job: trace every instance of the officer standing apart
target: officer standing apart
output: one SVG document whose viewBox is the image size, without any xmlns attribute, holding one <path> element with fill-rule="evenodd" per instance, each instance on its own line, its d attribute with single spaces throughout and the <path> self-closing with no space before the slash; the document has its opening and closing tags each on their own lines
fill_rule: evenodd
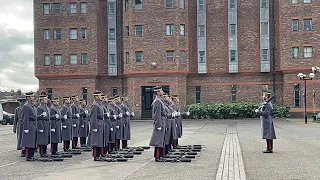
<svg viewBox="0 0 320 180">
<path fill-rule="evenodd" d="M 262 127 L 262 139 L 266 139 L 267 145 L 267 149 L 262 153 L 273 153 L 273 139 L 276 139 L 276 136 L 273 121 L 272 117 L 273 111 L 273 107 L 271 103 L 271 101 L 267 103 L 267 100 L 270 98 L 271 94 L 272 93 L 266 92 L 265 91 L 263 98 L 265 102 L 262 104 L 261 108 L 255 110 L 256 113 L 260 116 Z"/>
<path fill-rule="evenodd" d="M 21 157 L 25 157 L 25 149 L 21 147 L 21 141 L 23 132 L 23 128 L 21 114 L 23 105 L 25 104 L 26 98 L 19 98 L 18 101 L 20 102 L 20 106 L 15 109 L 15 113 L 13 127 L 13 132 L 16 133 L 17 133 L 17 150 L 22 150 L 21 153 Z"/>
</svg>

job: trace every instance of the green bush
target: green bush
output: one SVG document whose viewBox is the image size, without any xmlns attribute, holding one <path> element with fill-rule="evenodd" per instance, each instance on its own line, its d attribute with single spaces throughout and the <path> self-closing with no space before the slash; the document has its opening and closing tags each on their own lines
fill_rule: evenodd
<svg viewBox="0 0 320 180">
<path fill-rule="evenodd" d="M 230 103 L 225 103 L 203 104 L 192 104 L 187 106 L 188 110 L 189 108 L 190 116 L 188 117 L 184 117 L 182 118 L 201 119 L 225 119 L 248 118 L 256 118 L 258 117 L 254 111 L 261 105 L 261 103 L 247 102 L 240 102 L 234 103 L 228 102 Z M 273 112 L 273 116 L 277 118 L 285 118 L 289 117 L 289 112 L 290 108 L 288 107 L 281 106 L 277 105 L 273 105 L 274 110 Z"/>
</svg>

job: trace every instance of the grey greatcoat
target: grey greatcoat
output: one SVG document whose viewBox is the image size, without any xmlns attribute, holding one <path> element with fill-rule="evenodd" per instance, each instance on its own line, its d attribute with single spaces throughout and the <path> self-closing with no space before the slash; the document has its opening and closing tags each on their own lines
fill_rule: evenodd
<svg viewBox="0 0 320 180">
<path fill-rule="evenodd" d="M 92 107 L 90 116 L 91 126 L 89 134 L 88 143 L 90 147 L 104 147 L 104 121 L 104 111 L 102 106 L 97 102 L 95 102 Z M 97 130 L 97 132 L 92 131 L 94 130 Z"/>
<path fill-rule="evenodd" d="M 157 95 L 156 97 L 152 104 L 154 117 L 154 124 L 153 131 L 149 145 L 151 146 L 158 147 L 164 147 L 164 141 L 166 125 L 165 111 L 163 102 L 162 101 Z M 161 128 L 160 130 L 157 128 Z"/>
<path fill-rule="evenodd" d="M 80 113 L 79 130 L 79 137 L 88 137 L 89 131 L 89 120 L 88 122 L 89 115 L 87 109 L 84 107 L 80 107 Z"/>
<path fill-rule="evenodd" d="M 180 138 L 182 137 L 182 120 L 181 116 L 177 116 L 176 118 L 175 116 L 176 129 L 177 137 Z M 174 103 L 173 107 L 174 111 L 182 113 L 180 111 L 180 108 L 178 104 L 176 103 Z"/>
<path fill-rule="evenodd" d="M 129 105 L 124 103 L 123 104 L 122 102 L 121 107 L 123 114 L 122 122 L 123 126 L 122 137 L 123 140 L 129 140 L 131 139 L 130 128 L 130 114 Z"/>
<path fill-rule="evenodd" d="M 21 115 L 22 109 L 22 107 L 17 107 L 15 110 L 15 115 L 14 117 L 13 130 L 16 134 L 17 132 L 17 150 L 23 150 L 25 149 L 21 147 L 21 142 L 23 131 L 23 127 Z"/>
<path fill-rule="evenodd" d="M 116 137 L 116 130 L 117 114 L 116 114 L 114 105 L 110 104 L 107 108 L 108 108 L 107 110 L 109 113 L 110 118 L 107 118 L 106 129 L 105 138 L 106 136 L 106 143 L 115 143 Z"/>
<path fill-rule="evenodd" d="M 41 104 L 37 109 L 37 127 L 38 125 L 37 132 L 37 144 L 40 145 L 48 145 L 50 142 L 50 120 L 49 122 L 50 113 L 49 113 L 50 111 L 46 104 Z M 46 116 L 43 115 L 44 111 L 46 114 Z M 40 130 L 43 130 L 43 132 L 40 132 Z"/>
<path fill-rule="evenodd" d="M 262 128 L 262 139 L 276 139 L 276 136 L 273 121 L 272 117 L 273 109 L 271 102 L 270 102 L 266 104 L 263 109 L 256 114 L 260 115 L 261 122 Z"/>
<path fill-rule="evenodd" d="M 175 132 L 173 126 L 174 122 L 173 122 L 174 120 L 172 116 L 172 113 L 173 111 L 169 103 L 165 102 L 164 103 L 166 118 L 166 125 L 165 140 L 165 144 L 168 145 L 172 143 L 172 135 L 175 134 L 176 130 Z"/>
<path fill-rule="evenodd" d="M 32 148 L 36 148 L 36 143 L 37 129 L 36 114 L 35 109 L 32 103 L 28 101 L 25 101 L 27 102 L 23 105 L 21 114 L 23 130 L 30 130 L 29 131 L 27 134 L 25 131 L 23 131 L 22 135 L 21 146 L 22 147 L 27 148 L 25 147 Z"/>
<path fill-rule="evenodd" d="M 79 137 L 79 124 L 80 110 L 77 104 L 73 103 L 72 105 L 71 103 L 72 119 L 72 123 L 73 121 L 72 128 L 72 137 Z"/>
<path fill-rule="evenodd" d="M 116 127 L 116 139 L 122 139 L 123 125 L 123 117 L 120 117 L 120 114 L 124 115 L 123 114 L 121 107 L 121 104 L 115 104 L 114 107 L 116 115 L 115 113 L 116 116 L 117 114 Z"/>
<path fill-rule="evenodd" d="M 64 141 L 68 141 L 72 140 L 72 117 L 71 119 L 72 114 L 70 106 L 68 104 L 64 104 L 60 112 L 61 112 L 62 129 L 61 133 L 63 142 Z M 65 116 L 66 114 L 66 118 L 65 120 Z"/>
<path fill-rule="evenodd" d="M 51 143 L 60 143 L 62 142 L 61 135 L 61 114 L 57 106 L 56 105 L 52 105 L 50 109 L 50 115 L 51 129 L 55 129 L 55 131 L 53 133 L 50 129 L 51 133 Z M 58 118 L 56 116 L 57 114 Z"/>
<path fill-rule="evenodd" d="M 104 100 L 102 103 L 101 101 L 101 105 L 103 109 L 103 117 L 104 121 L 103 119 L 104 135 L 104 144 L 107 144 L 109 136 L 108 135 L 110 130 L 109 126 L 109 122 L 108 121 L 109 117 L 107 116 L 108 114 L 108 109 L 107 104 Z"/>
</svg>

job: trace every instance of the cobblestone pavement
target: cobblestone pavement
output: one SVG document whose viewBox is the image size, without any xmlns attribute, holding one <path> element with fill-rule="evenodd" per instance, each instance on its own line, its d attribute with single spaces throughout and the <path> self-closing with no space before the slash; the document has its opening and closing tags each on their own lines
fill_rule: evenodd
<svg viewBox="0 0 320 180">
<path fill-rule="evenodd" d="M 0 126 L 0 179 L 7 180 L 15 180 L 13 179 L 26 180 L 34 179 L 41 180 L 52 180 L 61 179 L 65 180 L 78 179 L 78 180 L 85 179 L 95 180 L 106 179 L 146 180 L 153 179 L 177 179 L 189 180 L 193 179 L 206 180 L 219 179 L 223 180 L 228 179 L 239 180 L 237 179 L 261 180 L 304 179 L 309 180 L 316 179 L 320 179 L 320 171 L 318 170 L 320 165 L 320 124 L 316 123 L 310 123 L 306 124 L 302 123 L 298 120 L 275 120 L 275 127 L 277 138 L 274 142 L 274 154 L 263 154 L 262 151 L 266 146 L 265 141 L 261 139 L 260 120 L 219 120 L 195 121 L 184 121 L 183 139 L 179 140 L 180 145 L 197 144 L 205 145 L 198 157 L 191 162 L 177 163 L 156 163 L 153 159 L 153 148 L 147 150 L 141 155 L 137 155 L 131 160 L 127 162 L 94 162 L 90 152 L 86 152 L 74 157 L 66 159 L 62 162 L 26 162 L 20 156 L 20 152 L 16 151 L 16 135 L 12 133 L 12 126 Z M 152 131 L 152 121 L 136 121 L 132 123 L 132 139 L 129 143 L 129 146 L 143 146 L 148 145 Z"/>
</svg>

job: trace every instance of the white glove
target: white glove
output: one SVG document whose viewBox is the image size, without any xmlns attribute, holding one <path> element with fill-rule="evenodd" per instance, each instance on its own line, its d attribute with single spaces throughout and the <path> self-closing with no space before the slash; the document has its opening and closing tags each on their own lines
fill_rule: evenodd
<svg viewBox="0 0 320 180">
<path fill-rule="evenodd" d="M 256 108 L 255 113 L 259 112 L 258 108 L 257 110 Z"/>
<path fill-rule="evenodd" d="M 115 115 L 113 115 L 113 118 L 116 119 L 118 117 Z"/>
<path fill-rule="evenodd" d="M 67 119 L 67 115 L 65 115 L 62 117 L 66 120 Z"/>
<path fill-rule="evenodd" d="M 48 115 L 46 114 L 48 113 L 44 112 L 41 114 L 45 117 Z"/>
<path fill-rule="evenodd" d="M 57 115 L 56 113 L 55 116 L 58 120 L 59 116 L 58 113 Z"/>
<path fill-rule="evenodd" d="M 173 118 L 174 116 L 175 118 L 175 113 L 174 112 L 171 114 Z"/>
<path fill-rule="evenodd" d="M 124 126 L 125 127 L 126 127 L 125 123 Z"/>
<path fill-rule="evenodd" d="M 97 132 L 97 129 L 93 129 L 93 132 Z"/>
<path fill-rule="evenodd" d="M 113 131 L 113 128 L 110 128 L 111 131 Z"/>
<path fill-rule="evenodd" d="M 79 113 L 77 113 L 76 116 L 77 117 L 79 118 Z"/>
<path fill-rule="evenodd" d="M 73 124 L 73 127 L 77 127 L 77 125 L 75 124 Z"/>
<path fill-rule="evenodd" d="M 128 111 L 127 110 L 126 115 L 130 116 L 128 115 L 130 115 Z"/>
<path fill-rule="evenodd" d="M 66 126 L 62 126 L 64 129 L 68 127 Z"/>
<path fill-rule="evenodd" d="M 81 125 L 81 128 L 84 128 L 84 125 Z"/>
<path fill-rule="evenodd" d="M 181 116 L 181 113 L 179 112 L 177 112 L 177 116 Z"/>
<path fill-rule="evenodd" d="M 119 116 L 121 119 L 123 117 L 122 113 L 120 113 Z"/>
<path fill-rule="evenodd" d="M 28 130 L 24 130 L 25 133 L 28 133 L 30 131 Z"/>
<path fill-rule="evenodd" d="M 176 123 L 176 127 L 179 127 L 177 125 Z"/>
<path fill-rule="evenodd" d="M 108 118 L 109 116 L 110 118 L 110 113 L 109 112 L 106 113 Z"/>
<path fill-rule="evenodd" d="M 85 113 L 88 114 L 88 111 L 86 110 L 85 109 Z"/>
<path fill-rule="evenodd" d="M 130 113 L 133 115 L 131 116 L 134 116 L 134 112 Z"/>
<path fill-rule="evenodd" d="M 43 130 L 39 130 L 40 133 L 43 133 L 45 131 Z"/>
<path fill-rule="evenodd" d="M 117 129 L 119 129 L 119 126 L 116 126 Z"/>
<path fill-rule="evenodd" d="M 190 114 L 190 112 L 186 112 L 186 115 L 189 116 Z"/>
<path fill-rule="evenodd" d="M 261 104 L 265 105 L 268 103 L 264 102 Z"/>
<path fill-rule="evenodd" d="M 162 127 L 160 127 L 156 129 L 160 130 L 158 131 L 162 130 Z"/>
<path fill-rule="evenodd" d="M 55 132 L 55 129 L 51 129 L 51 132 Z"/>
</svg>

